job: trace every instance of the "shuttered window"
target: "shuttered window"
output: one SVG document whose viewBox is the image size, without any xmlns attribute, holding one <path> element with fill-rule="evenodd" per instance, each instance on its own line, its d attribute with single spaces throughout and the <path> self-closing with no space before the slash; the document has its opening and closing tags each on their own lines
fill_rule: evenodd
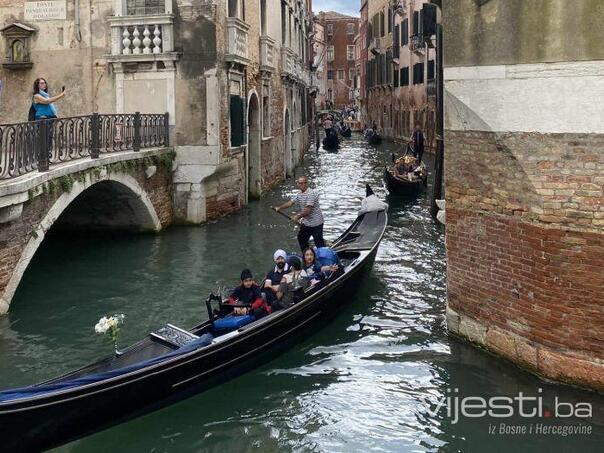
<svg viewBox="0 0 604 453">
<path fill-rule="evenodd" d="M 400 27 L 401 26 L 397 25 L 394 27 L 393 44 L 393 57 L 395 58 L 399 58 L 400 54 Z"/>
<path fill-rule="evenodd" d="M 434 60 L 429 60 L 428 63 L 428 74 L 427 79 L 429 80 L 433 80 L 435 77 L 435 64 Z"/>
<path fill-rule="evenodd" d="M 418 35 L 419 33 L 419 11 L 415 11 L 413 15 L 413 35 Z"/>
<path fill-rule="evenodd" d="M 418 63 L 413 66 L 413 84 L 419 84 L 424 83 L 424 64 L 422 63 Z"/>
<path fill-rule="evenodd" d="M 237 147 L 243 145 L 245 141 L 244 138 L 244 99 L 236 95 L 230 95 L 230 115 L 231 137 L 231 147 Z"/>
<path fill-rule="evenodd" d="M 409 39 L 409 23 L 408 19 L 404 19 L 402 23 L 401 38 L 401 45 L 403 46 L 408 45 Z"/>
<path fill-rule="evenodd" d="M 404 67 L 400 69 L 400 86 L 408 86 L 409 84 L 409 67 Z"/>
<path fill-rule="evenodd" d="M 394 79 L 393 84 L 395 88 L 398 87 L 399 87 L 399 71 L 395 69 L 393 72 L 393 77 Z"/>
</svg>

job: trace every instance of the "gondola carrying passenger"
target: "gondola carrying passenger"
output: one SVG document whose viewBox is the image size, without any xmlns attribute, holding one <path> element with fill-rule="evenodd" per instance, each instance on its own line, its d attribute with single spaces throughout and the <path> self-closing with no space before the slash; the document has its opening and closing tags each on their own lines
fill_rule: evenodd
<svg viewBox="0 0 604 453">
<path fill-rule="evenodd" d="M 241 273 L 241 284 L 234 289 L 228 299 L 228 303 L 233 305 L 238 303 L 248 305 L 249 303 L 250 307 L 234 307 L 233 314 L 238 316 L 250 314 L 258 319 L 272 312 L 270 307 L 262 296 L 260 288 L 255 282 L 252 274 L 249 269 L 244 269 Z"/>
</svg>

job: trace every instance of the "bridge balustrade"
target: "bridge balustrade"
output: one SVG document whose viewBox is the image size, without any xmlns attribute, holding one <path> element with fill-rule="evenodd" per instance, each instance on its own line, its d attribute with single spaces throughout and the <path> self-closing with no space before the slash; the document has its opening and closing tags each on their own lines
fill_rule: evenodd
<svg viewBox="0 0 604 453">
<path fill-rule="evenodd" d="M 142 114 L 137 112 L 132 114 L 102 114 L 94 113 L 90 115 L 51 119 L 46 119 L 30 122 L 10 124 L 0 124 L 0 180 L 14 178 L 35 171 L 48 171 L 51 165 L 84 158 L 98 158 L 103 154 L 126 151 L 138 151 L 145 148 L 162 147 L 169 146 L 169 129 L 168 114 Z"/>
</svg>

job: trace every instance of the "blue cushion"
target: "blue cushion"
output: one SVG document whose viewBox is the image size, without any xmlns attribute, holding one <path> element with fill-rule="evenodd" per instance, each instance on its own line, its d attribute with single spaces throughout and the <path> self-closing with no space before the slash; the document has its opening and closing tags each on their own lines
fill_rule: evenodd
<svg viewBox="0 0 604 453">
<path fill-rule="evenodd" d="M 316 258 L 322 266 L 325 266 L 339 264 L 339 259 L 337 253 L 331 249 L 327 247 L 321 247 L 316 249 Z"/>
<path fill-rule="evenodd" d="M 217 330 L 233 330 L 250 323 L 255 320 L 254 316 L 250 315 L 245 315 L 241 316 L 226 316 L 228 317 L 218 319 L 214 321 L 214 328 Z"/>
</svg>

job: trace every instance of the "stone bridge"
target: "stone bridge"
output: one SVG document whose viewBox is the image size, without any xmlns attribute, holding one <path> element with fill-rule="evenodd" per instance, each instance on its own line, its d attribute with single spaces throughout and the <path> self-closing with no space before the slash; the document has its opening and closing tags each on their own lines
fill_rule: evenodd
<svg viewBox="0 0 604 453">
<path fill-rule="evenodd" d="M 158 231 L 172 223 L 171 183 L 174 153 L 170 147 L 162 146 L 135 151 L 120 151 L 93 158 L 86 157 L 53 165 L 46 171 L 33 171 L 10 179 L 0 180 L 0 314 L 6 313 L 23 274 L 35 253 L 49 231 L 76 229 L 81 230 L 133 230 Z"/>
</svg>

